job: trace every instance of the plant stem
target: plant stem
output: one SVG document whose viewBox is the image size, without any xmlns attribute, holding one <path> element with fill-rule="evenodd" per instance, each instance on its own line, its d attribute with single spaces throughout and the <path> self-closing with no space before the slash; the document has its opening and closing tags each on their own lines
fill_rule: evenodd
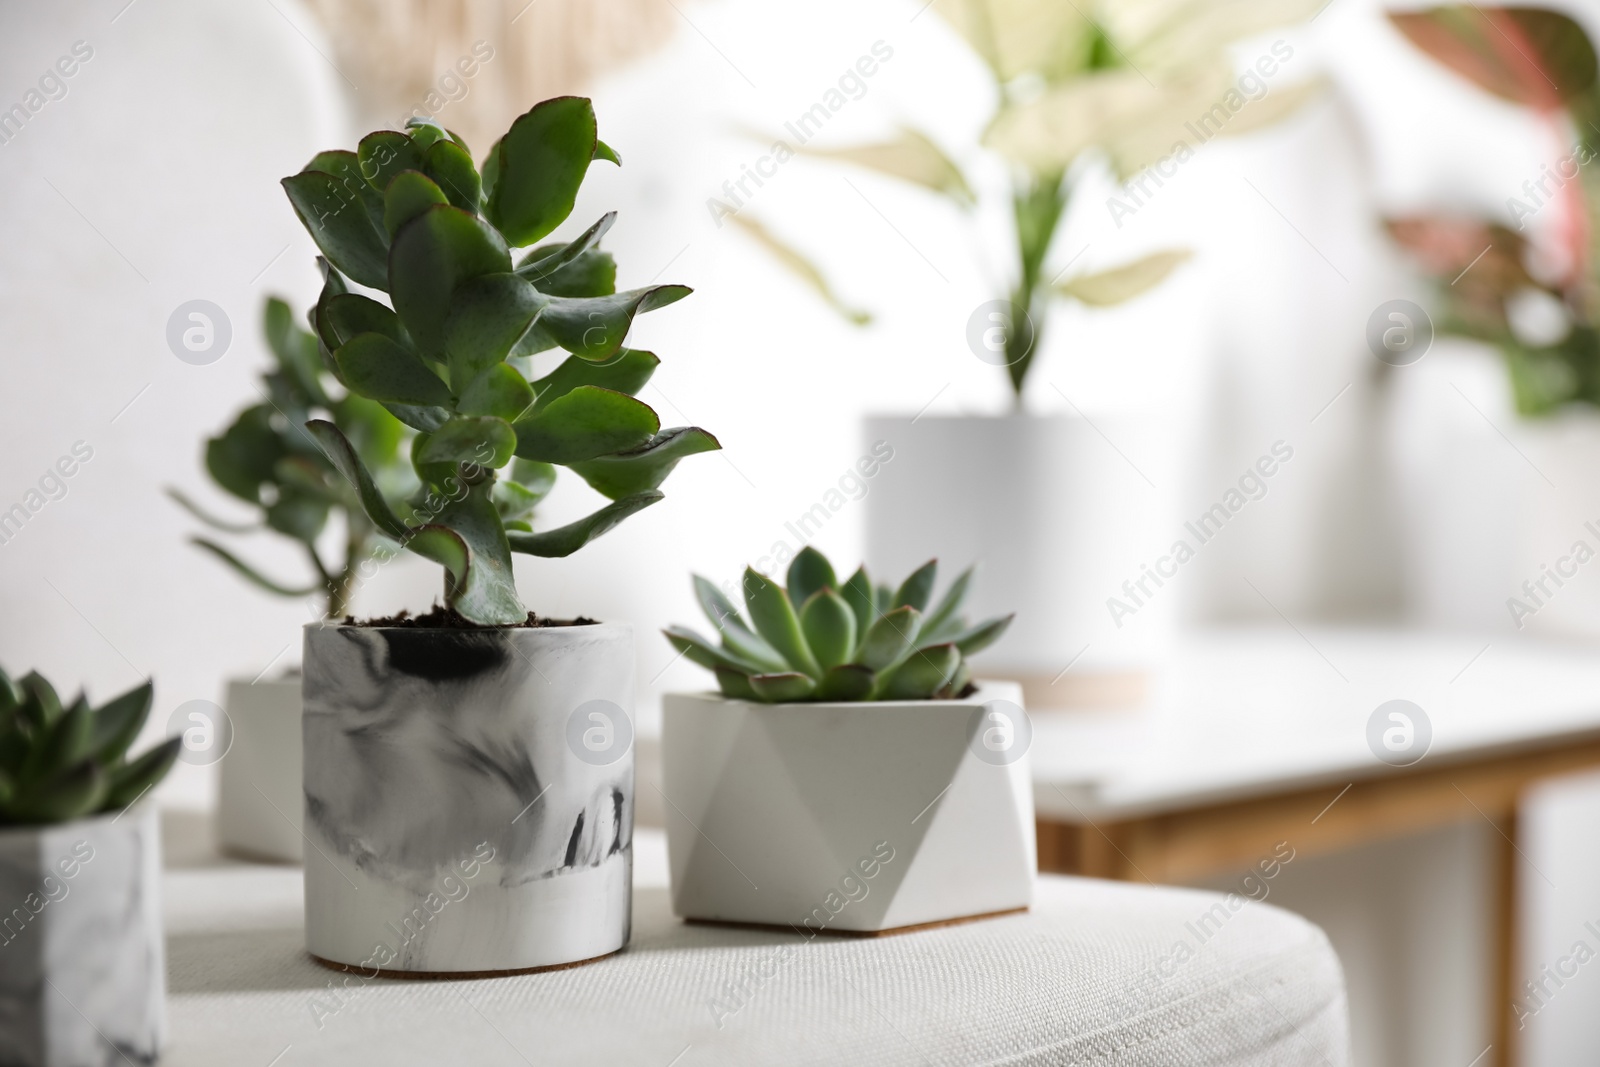
<svg viewBox="0 0 1600 1067">
<path fill-rule="evenodd" d="M 1039 346 L 1049 305 L 1049 285 L 1040 272 L 1067 202 L 1068 192 L 1060 171 L 1039 175 L 1018 176 L 1013 192 L 1013 205 L 1017 236 L 1020 272 L 1011 300 L 1015 308 L 1028 316 L 1033 329 L 1011 329 L 1006 336 L 1007 369 L 1014 392 L 1017 410 L 1021 411 L 1026 376 Z"/>
</svg>

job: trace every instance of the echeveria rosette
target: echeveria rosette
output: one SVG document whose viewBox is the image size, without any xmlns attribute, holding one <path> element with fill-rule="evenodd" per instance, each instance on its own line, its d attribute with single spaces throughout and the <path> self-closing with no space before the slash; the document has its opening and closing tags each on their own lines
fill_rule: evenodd
<svg viewBox="0 0 1600 1067">
<path fill-rule="evenodd" d="M 550 557 L 567 555 L 661 497 L 660 485 L 682 457 L 721 446 L 699 427 L 662 428 L 656 412 L 635 397 L 660 362 L 655 355 L 623 346 L 635 316 L 670 304 L 691 293 L 684 285 L 655 285 L 617 293 L 615 262 L 597 246 L 616 218 L 609 212 L 572 241 L 537 244 L 568 218 L 591 161 L 621 161 L 598 137 L 589 100 L 564 96 L 542 102 L 517 119 L 477 170 L 460 138 L 430 121 L 412 119 L 407 132 L 379 131 L 364 138 L 355 152 L 323 152 L 282 184 L 320 251 L 325 285 L 311 318 L 322 360 L 349 391 L 381 404 L 417 432 L 410 457 L 424 490 L 397 513 L 338 427 L 318 419 L 306 424 L 330 460 L 355 490 L 376 528 L 407 548 L 444 566 L 446 603 L 466 618 L 482 625 L 510 625 L 528 617 L 513 583 L 511 552 Z M 568 526 L 535 532 L 528 516 L 554 484 L 557 466 L 572 470 L 611 502 Z M 556 348 L 570 354 L 549 373 L 529 381 L 526 358 Z M 389 296 L 389 305 L 352 290 L 345 278 Z"/>
<path fill-rule="evenodd" d="M 52 685 L 35 671 L 15 681 L 0 670 L 0 825 L 49 825 L 128 807 L 161 781 L 175 761 L 183 739 L 174 737 L 129 761 L 127 751 L 146 721 L 152 702 L 152 685 L 147 682 L 94 709 L 82 694 L 70 704 L 63 703 Z"/>
<path fill-rule="evenodd" d="M 670 643 L 689 660 L 714 671 L 720 691 L 727 697 L 768 703 L 948 699 L 967 695 L 973 684 L 965 658 L 996 642 L 1010 625 L 1012 614 L 969 626 L 961 612 L 973 570 L 964 571 L 930 610 L 937 572 L 936 560 L 921 566 L 897 588 L 873 585 L 863 566 L 841 584 L 827 558 L 808 546 L 791 562 L 784 587 L 747 567 L 742 584 L 749 622 L 717 587 L 698 575 L 693 580 L 697 599 L 721 640 L 717 644 L 686 628 L 673 625 L 664 632 Z"/>
<path fill-rule="evenodd" d="M 381 537 L 344 481 L 303 426 L 314 414 L 332 421 L 345 434 L 382 487 L 404 493 L 416 483 L 402 450 L 409 430 L 378 403 L 342 390 L 322 362 L 316 336 L 295 324 L 290 307 L 279 298 L 266 299 L 263 331 L 277 363 L 261 379 L 262 402 L 245 408 L 222 433 L 207 442 L 204 454 L 206 469 L 219 487 L 257 512 L 254 522 L 235 522 L 213 516 L 175 488 L 167 493 L 199 520 L 220 533 L 234 535 L 270 530 L 299 543 L 314 573 L 308 582 L 283 581 L 269 576 L 211 537 L 193 537 L 190 541 L 220 559 L 257 587 L 279 596 L 326 595 L 328 616 L 344 615 L 359 567 L 376 552 Z M 335 556 L 319 545 L 331 515 L 342 516 L 343 550 Z"/>
</svg>

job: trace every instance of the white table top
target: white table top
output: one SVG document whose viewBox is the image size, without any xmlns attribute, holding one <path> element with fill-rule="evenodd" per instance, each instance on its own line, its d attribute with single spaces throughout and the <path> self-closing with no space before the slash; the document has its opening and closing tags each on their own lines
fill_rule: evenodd
<svg viewBox="0 0 1600 1067">
<path fill-rule="evenodd" d="M 1049 712 L 1033 715 L 1032 759 L 1036 809 L 1042 816 L 1078 823 L 1156 814 L 1223 801 L 1329 785 L 1330 797 L 1350 781 L 1397 772 L 1376 758 L 1367 743 L 1367 721 L 1378 705 L 1392 699 L 1410 700 L 1422 708 L 1433 726 L 1432 747 L 1418 767 L 1600 737 L 1600 648 L 1404 631 L 1279 627 L 1207 631 L 1187 638 L 1158 676 L 1148 706 L 1140 710 Z"/>
</svg>

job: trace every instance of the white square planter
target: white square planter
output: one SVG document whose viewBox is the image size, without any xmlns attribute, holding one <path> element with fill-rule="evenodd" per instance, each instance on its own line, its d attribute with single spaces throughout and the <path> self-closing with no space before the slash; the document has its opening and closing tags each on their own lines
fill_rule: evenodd
<svg viewBox="0 0 1600 1067">
<path fill-rule="evenodd" d="M 224 850 L 249 858 L 298 863 L 302 858 L 302 681 L 298 674 L 286 678 L 251 682 L 237 680 L 228 682 L 226 713 L 231 724 L 232 742 L 219 765 L 218 838 Z"/>
<path fill-rule="evenodd" d="M 0 829 L 0 992 L 0 1064 L 34 1067 L 105 1067 L 154 1063 L 164 1038 L 165 965 L 159 893 L 160 859 L 158 815 L 153 803 L 133 809 L 57 825 Z"/>
<path fill-rule="evenodd" d="M 759 705 L 710 694 L 669 694 L 664 701 L 664 784 L 674 912 L 684 919 L 767 925 L 834 933 L 869 934 L 1017 910 L 1030 906 L 1036 865 L 1035 831 L 1027 748 L 1031 736 L 1016 684 L 988 682 L 967 700 Z"/>
</svg>

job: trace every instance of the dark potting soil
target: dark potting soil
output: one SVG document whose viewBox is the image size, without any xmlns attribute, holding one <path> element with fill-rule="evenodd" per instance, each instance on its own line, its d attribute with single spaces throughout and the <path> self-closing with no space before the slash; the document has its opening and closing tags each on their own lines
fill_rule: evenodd
<svg viewBox="0 0 1600 1067">
<path fill-rule="evenodd" d="M 539 628 L 595 625 L 597 621 L 586 617 L 564 620 L 539 617 L 531 610 L 524 621 L 506 626 L 485 626 L 472 621 L 453 610 L 436 603 L 426 614 L 412 616 L 406 609 L 390 617 L 359 620 L 347 615 L 344 625 L 379 628 L 403 628 L 457 630 L 473 630 L 523 628 Z"/>
</svg>

